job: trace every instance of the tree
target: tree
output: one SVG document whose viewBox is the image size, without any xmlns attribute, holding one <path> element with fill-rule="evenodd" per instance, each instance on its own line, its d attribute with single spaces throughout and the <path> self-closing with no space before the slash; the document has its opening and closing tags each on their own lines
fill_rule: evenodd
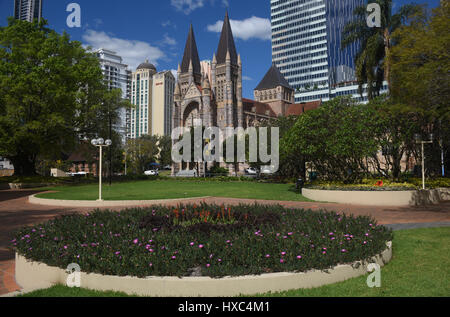
<svg viewBox="0 0 450 317">
<path fill-rule="evenodd" d="M 39 156 L 55 160 L 59 158 L 62 152 L 69 152 L 75 145 L 79 138 L 90 137 L 98 127 L 97 115 L 104 110 L 102 102 L 103 95 L 106 90 L 98 60 L 94 55 L 86 52 L 81 43 L 72 41 L 66 33 L 61 35 L 46 27 L 46 21 L 29 23 L 10 18 L 7 27 L 0 28 L 0 155 L 11 160 L 15 168 L 15 175 L 32 175 L 36 173 L 36 161 Z"/>
<path fill-rule="evenodd" d="M 172 140 L 170 136 L 162 136 L 161 138 L 160 136 L 158 143 L 160 151 L 160 156 L 159 161 L 160 159 L 160 164 L 164 167 L 172 164 Z"/>
<path fill-rule="evenodd" d="M 372 165 L 372 169 L 385 176 L 391 175 L 396 180 L 398 180 L 402 171 L 401 164 L 404 155 L 411 156 L 415 151 L 414 135 L 418 128 L 416 117 L 405 104 L 394 102 L 392 98 L 387 98 L 383 95 L 370 101 L 367 106 L 374 117 L 370 118 L 374 124 L 374 136 L 377 144 L 380 151 L 368 158 L 368 163 Z"/>
<path fill-rule="evenodd" d="M 441 174 L 441 156 L 448 157 L 450 150 L 450 48 L 450 36 L 448 31 L 450 27 L 450 5 L 448 0 L 441 2 L 440 6 L 434 10 L 432 14 L 414 16 L 410 24 L 399 28 L 392 35 L 396 43 L 391 52 L 390 58 L 392 65 L 392 96 L 395 101 L 403 103 L 409 112 L 415 116 L 415 121 L 418 125 L 416 132 L 425 136 L 432 132 L 436 136 L 433 146 L 427 146 L 427 166 L 430 167 L 429 171 L 437 175 Z"/>
<path fill-rule="evenodd" d="M 396 14 L 392 14 L 392 0 L 374 0 L 373 2 L 379 4 L 381 9 L 381 28 L 372 28 L 367 25 L 366 16 L 366 6 L 360 6 L 354 10 L 355 20 L 348 23 L 343 30 L 341 46 L 345 48 L 354 43 L 359 43 L 359 51 L 355 58 L 356 74 L 359 86 L 361 96 L 363 92 L 363 85 L 367 83 L 367 88 L 368 98 L 372 99 L 378 95 L 382 87 L 383 81 L 387 80 L 389 90 L 391 87 L 391 69 L 389 57 L 392 46 L 391 34 L 412 16 L 422 11 L 422 7 L 412 4 L 402 6 Z"/>
<path fill-rule="evenodd" d="M 128 140 L 126 147 L 127 158 L 129 168 L 133 171 L 133 173 L 138 175 L 143 173 L 147 169 L 149 164 L 156 162 L 159 152 L 158 143 L 158 137 L 156 136 L 144 135 L 137 139 Z"/>
<path fill-rule="evenodd" d="M 302 157 L 325 179 L 352 182 L 362 178 L 367 172 L 365 159 L 378 151 L 378 146 L 375 139 L 376 131 L 376 125 L 373 120 L 374 112 L 367 106 L 358 104 L 349 98 L 336 98 L 323 104 L 320 108 L 309 111 L 300 116 L 294 126 L 282 140 L 282 147 L 287 155 L 294 157 Z"/>
</svg>

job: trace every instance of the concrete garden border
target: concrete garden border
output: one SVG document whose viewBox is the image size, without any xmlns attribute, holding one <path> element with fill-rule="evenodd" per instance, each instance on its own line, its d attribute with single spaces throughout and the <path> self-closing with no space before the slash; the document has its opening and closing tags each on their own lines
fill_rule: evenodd
<svg viewBox="0 0 450 317">
<path fill-rule="evenodd" d="M 47 206 L 70 207 L 90 208 L 121 207 L 128 207 L 147 206 L 163 204 L 168 202 L 173 203 L 178 203 L 176 202 L 185 203 L 191 200 L 196 200 L 210 198 L 210 196 L 200 197 L 192 197 L 175 199 L 153 200 L 139 200 L 125 201 L 102 201 L 72 200 L 63 200 L 51 199 L 37 198 L 36 195 L 30 195 L 29 198 L 29 203 L 34 204 Z"/>
<path fill-rule="evenodd" d="M 302 195 L 307 198 L 316 201 L 350 204 L 376 206 L 413 206 L 437 204 L 445 200 L 448 200 L 450 196 L 450 188 L 443 188 L 428 190 L 398 191 L 352 191 L 330 190 L 325 190 L 302 188 Z"/>
<path fill-rule="evenodd" d="M 109 276 L 97 274 L 87 274 L 82 272 L 80 276 L 81 287 L 101 291 L 116 291 L 143 296 L 162 297 L 226 297 L 244 295 L 253 295 L 269 292 L 276 292 L 307 288 L 312 288 L 339 282 L 366 274 L 369 263 L 375 263 L 382 266 L 390 261 L 392 257 L 392 242 L 387 242 L 387 249 L 379 255 L 372 257 L 370 261 L 357 261 L 351 264 L 338 265 L 331 269 L 325 271 L 313 270 L 303 273 L 276 273 L 237 277 L 228 277 L 216 279 L 208 277 L 186 277 L 182 278 L 172 277 L 150 277 L 146 278 Z M 66 284 L 68 273 L 63 269 L 49 266 L 42 263 L 29 261 L 24 257 L 16 253 L 15 270 L 17 283 L 27 291 L 51 287 L 56 284 Z"/>
</svg>

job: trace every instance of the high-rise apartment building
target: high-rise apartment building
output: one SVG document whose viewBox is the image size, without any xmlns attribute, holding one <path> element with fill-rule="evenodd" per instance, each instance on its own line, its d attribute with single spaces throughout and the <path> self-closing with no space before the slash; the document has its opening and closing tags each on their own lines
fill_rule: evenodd
<svg viewBox="0 0 450 317">
<path fill-rule="evenodd" d="M 156 67 L 147 61 L 138 66 L 136 71 L 132 75 L 132 84 L 131 103 L 135 106 L 131 111 L 131 130 L 130 134 L 132 139 L 135 139 L 145 135 L 151 134 L 152 130 L 152 97 L 153 77 L 157 72 Z"/>
<path fill-rule="evenodd" d="M 35 19 L 41 20 L 42 16 L 42 10 L 43 0 L 14 0 L 14 15 L 15 19 L 31 22 Z"/>
<path fill-rule="evenodd" d="M 117 53 L 106 49 L 100 48 L 94 52 L 99 59 L 105 82 L 108 86 L 109 89 L 122 89 L 122 98 L 129 100 L 131 99 L 131 72 L 126 64 L 124 64 L 121 56 L 117 55 Z M 113 128 L 121 134 L 123 138 L 130 138 L 130 132 L 128 128 L 130 125 L 131 111 L 126 109 L 120 109 L 120 122 Z"/>
<path fill-rule="evenodd" d="M 172 121 L 175 85 L 175 78 L 171 71 L 164 71 L 153 75 L 152 98 L 152 121 L 151 128 L 152 126 L 151 134 L 161 136 L 170 136 L 172 132 Z"/>
<path fill-rule="evenodd" d="M 354 19 L 353 13 L 354 9 L 365 4 L 365 0 L 271 0 L 272 48 L 272 57 L 273 61 L 295 91 L 295 102 L 307 102 L 317 100 L 326 101 L 340 95 L 350 95 L 364 102 L 368 98 L 359 96 L 354 69 L 354 60 L 358 50 L 357 42 L 344 49 L 341 49 L 341 36 L 344 26 L 350 21 Z"/>
<path fill-rule="evenodd" d="M 138 66 L 136 71 L 132 75 L 132 81 L 131 102 L 135 107 L 131 110 L 130 131 L 130 138 L 135 139 L 145 135 L 154 135 L 158 136 L 171 135 L 175 85 L 176 80 L 171 71 L 163 71 L 158 73 L 156 67 L 147 61 Z"/>
</svg>

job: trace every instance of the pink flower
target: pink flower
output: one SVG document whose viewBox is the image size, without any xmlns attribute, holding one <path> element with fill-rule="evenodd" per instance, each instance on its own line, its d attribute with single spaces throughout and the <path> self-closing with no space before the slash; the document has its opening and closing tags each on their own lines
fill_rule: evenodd
<svg viewBox="0 0 450 317">
<path fill-rule="evenodd" d="M 344 253 L 348 251 L 346 249 L 342 249 L 341 252 Z"/>
<path fill-rule="evenodd" d="M 196 243 L 192 242 L 191 241 L 190 246 L 194 246 L 194 244 Z"/>
<path fill-rule="evenodd" d="M 197 247 L 199 247 L 201 249 L 205 246 L 201 244 Z"/>
<path fill-rule="evenodd" d="M 116 254 L 114 255 L 119 255 L 121 253 L 118 251 L 114 253 Z"/>
<path fill-rule="evenodd" d="M 69 247 L 65 246 L 62 248 L 66 249 Z"/>
<path fill-rule="evenodd" d="M 266 254 L 265 258 L 266 256 L 266 258 L 270 258 L 270 254 Z"/>
<path fill-rule="evenodd" d="M 138 239 L 136 239 L 132 241 L 134 242 L 132 243 L 137 244 L 138 243 Z"/>
<path fill-rule="evenodd" d="M 297 259 L 301 259 L 303 257 L 299 255 L 298 254 Z"/>
<path fill-rule="evenodd" d="M 281 252 L 281 255 L 284 255 L 282 256 L 286 255 L 286 252 Z"/>
<path fill-rule="evenodd" d="M 280 263 L 284 263 L 285 262 L 284 259 L 280 259 Z"/>
<path fill-rule="evenodd" d="M 176 256 L 172 256 L 172 260 L 176 259 Z"/>
<path fill-rule="evenodd" d="M 206 267 L 209 268 L 210 266 L 210 264 L 206 264 Z"/>
<path fill-rule="evenodd" d="M 149 267 L 152 267 L 154 265 L 151 263 L 149 263 Z"/>
</svg>

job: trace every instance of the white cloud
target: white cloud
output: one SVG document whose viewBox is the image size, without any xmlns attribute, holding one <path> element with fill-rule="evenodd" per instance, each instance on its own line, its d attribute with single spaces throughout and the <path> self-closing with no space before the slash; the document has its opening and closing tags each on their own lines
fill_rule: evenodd
<svg viewBox="0 0 450 317">
<path fill-rule="evenodd" d="M 158 64 L 158 60 L 162 59 L 166 56 L 159 48 L 142 41 L 122 39 L 110 36 L 104 32 L 99 32 L 92 30 L 87 30 L 82 38 L 86 45 L 90 46 L 94 49 L 102 48 L 114 51 L 123 58 L 124 63 L 128 65 L 130 69 L 135 70 L 138 65 L 147 59 L 152 63 L 156 65 Z"/>
<path fill-rule="evenodd" d="M 185 14 L 189 14 L 196 9 L 203 7 L 205 3 L 205 0 L 171 0 L 171 5 L 177 9 L 179 11 L 181 11 L 185 13 Z"/>
<path fill-rule="evenodd" d="M 167 33 L 165 35 L 164 33 L 164 38 L 161 43 L 164 45 L 173 46 L 174 46 L 178 43 L 177 42 L 174 38 L 170 37 Z"/>
<path fill-rule="evenodd" d="M 264 40 L 271 40 L 271 24 L 269 19 L 261 18 L 253 16 L 244 20 L 230 20 L 231 25 L 234 37 L 244 40 L 248 40 L 254 38 Z M 215 24 L 207 26 L 207 30 L 211 32 L 215 32 L 220 33 L 223 25 L 223 21 L 219 20 Z"/>
<path fill-rule="evenodd" d="M 252 81 L 253 79 L 251 77 L 247 76 L 243 76 L 242 79 L 245 81 Z"/>
</svg>

